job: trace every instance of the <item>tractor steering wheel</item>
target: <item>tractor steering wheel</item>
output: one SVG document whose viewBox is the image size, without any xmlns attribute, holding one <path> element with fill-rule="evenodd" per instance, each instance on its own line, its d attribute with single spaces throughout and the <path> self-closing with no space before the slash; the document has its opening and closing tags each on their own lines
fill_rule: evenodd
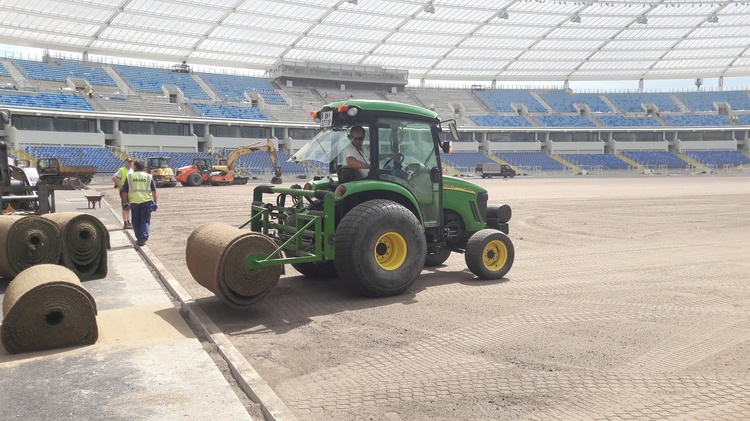
<svg viewBox="0 0 750 421">
<path fill-rule="evenodd" d="M 383 165 L 383 168 L 388 168 L 388 166 L 392 161 L 400 167 L 403 162 L 405 158 L 403 154 L 399 153 L 394 153 L 396 154 L 385 154 L 381 155 L 381 160 L 383 157 L 387 157 L 387 159 Z M 395 162 L 394 160 L 395 157 Z"/>
</svg>

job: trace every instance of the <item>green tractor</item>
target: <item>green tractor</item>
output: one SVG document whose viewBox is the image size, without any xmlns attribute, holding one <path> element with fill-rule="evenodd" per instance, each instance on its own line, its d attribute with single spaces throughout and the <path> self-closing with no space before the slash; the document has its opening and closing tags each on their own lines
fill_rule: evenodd
<svg viewBox="0 0 750 421">
<path fill-rule="evenodd" d="M 243 227 L 249 224 L 252 231 L 270 237 L 278 247 L 274 253 L 249 254 L 244 262 L 249 271 L 289 263 L 304 275 L 314 278 L 338 277 L 361 294 L 375 297 L 396 295 L 408 289 L 425 266 L 437 266 L 446 261 L 452 252 L 464 253 L 467 268 L 480 279 L 499 279 L 506 275 L 514 262 L 514 247 L 507 234 L 511 210 L 509 206 L 488 204 L 487 190 L 473 183 L 443 174 L 440 153 L 450 153 L 451 141 L 440 138 L 459 140 L 454 121 L 447 122 L 450 133 L 442 134 L 441 122 L 433 111 L 410 105 L 382 101 L 349 100 L 327 104 L 318 112 L 311 113 L 323 130 L 290 159 L 297 161 L 316 161 L 329 168 L 330 176 L 316 177 L 303 186 L 294 185 L 289 188 L 261 185 L 254 190 L 251 219 Z M 370 169 L 358 170 L 349 167 L 347 147 L 351 144 L 352 130 L 354 126 L 359 133 L 364 132 L 364 141 L 358 152 L 369 165 Z"/>
</svg>

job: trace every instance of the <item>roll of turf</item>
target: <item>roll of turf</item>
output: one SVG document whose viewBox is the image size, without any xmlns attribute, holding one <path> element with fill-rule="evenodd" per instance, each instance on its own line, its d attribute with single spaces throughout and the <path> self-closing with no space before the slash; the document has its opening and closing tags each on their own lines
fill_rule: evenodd
<svg viewBox="0 0 750 421">
<path fill-rule="evenodd" d="M 73 271 L 81 281 L 105 278 L 108 270 L 107 261 L 107 251 L 110 247 L 110 241 L 109 232 L 101 221 L 94 216 L 84 213 L 68 212 L 66 213 L 56 213 L 43 215 L 44 218 L 54 221 L 59 225 L 62 237 L 62 252 L 58 263 Z"/>
<path fill-rule="evenodd" d="M 96 321 L 96 305 L 94 299 L 82 285 L 75 274 L 63 266 L 44 264 L 31 267 L 23 271 L 8 285 L 3 302 L 3 320 L 0 326 L 0 340 L 7 351 L 12 354 L 92 344 L 98 339 L 98 329 Z"/>
<path fill-rule="evenodd" d="M 13 278 L 25 269 L 38 264 L 53 264 L 59 261 L 62 248 L 62 240 L 60 228 L 56 222 L 37 216 L 2 215 L 0 219 L 0 276 L 9 279 Z"/>
<path fill-rule="evenodd" d="M 187 266 L 191 274 L 198 283 L 212 292 L 227 304 L 235 308 L 243 308 L 255 304 L 271 293 L 277 284 L 283 269 L 281 265 L 252 270 L 248 270 L 245 265 L 245 257 L 251 254 L 269 255 L 277 249 L 273 240 L 262 234 L 239 229 L 220 222 L 211 222 L 196 228 L 188 238 L 186 253 Z"/>
</svg>

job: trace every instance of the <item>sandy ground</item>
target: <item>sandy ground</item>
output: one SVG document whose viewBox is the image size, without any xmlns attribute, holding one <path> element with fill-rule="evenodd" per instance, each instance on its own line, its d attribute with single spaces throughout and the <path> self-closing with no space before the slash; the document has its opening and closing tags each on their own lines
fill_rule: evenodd
<svg viewBox="0 0 750 421">
<path fill-rule="evenodd" d="M 273 296 L 247 311 L 231 310 L 193 280 L 185 265 L 185 244 L 191 231 L 204 222 L 221 221 L 237 227 L 248 219 L 253 185 L 160 189 L 159 211 L 153 215 L 152 237 L 148 245 L 284 401 L 300 419 L 350 420 L 355 419 L 589 419 L 606 418 L 749 419 L 750 415 L 750 261 L 750 178 L 745 176 L 626 177 L 622 178 L 530 178 L 475 180 L 489 189 L 491 202 L 512 205 L 511 237 L 516 247 L 516 263 L 505 279 L 490 282 L 477 280 L 466 268 L 462 255 L 453 254 L 444 266 L 424 271 L 413 287 L 401 296 L 372 300 L 352 295 L 335 280 L 316 281 L 304 278 L 288 266 Z M 115 190 L 99 184 L 110 203 L 116 206 Z"/>
</svg>

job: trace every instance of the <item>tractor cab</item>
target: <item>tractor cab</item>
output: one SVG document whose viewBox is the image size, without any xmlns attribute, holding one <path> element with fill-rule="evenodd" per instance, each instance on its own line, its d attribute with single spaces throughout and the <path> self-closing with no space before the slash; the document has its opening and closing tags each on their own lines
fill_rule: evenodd
<svg viewBox="0 0 750 421">
<path fill-rule="evenodd" d="M 211 158 L 194 158 L 193 163 L 200 171 L 202 173 L 210 173 L 212 170 L 213 166 Z"/>
<path fill-rule="evenodd" d="M 150 172 L 155 169 L 171 168 L 170 166 L 171 158 L 169 157 L 160 156 L 156 157 L 149 157 L 147 161 L 147 171 Z"/>
<path fill-rule="evenodd" d="M 60 164 L 58 158 L 38 158 L 37 161 L 37 168 L 39 175 L 60 175 Z"/>
</svg>

